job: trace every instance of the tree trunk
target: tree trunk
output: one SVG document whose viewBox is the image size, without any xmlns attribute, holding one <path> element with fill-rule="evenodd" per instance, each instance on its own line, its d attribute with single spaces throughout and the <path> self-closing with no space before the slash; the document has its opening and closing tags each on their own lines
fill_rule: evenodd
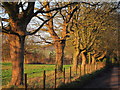
<svg viewBox="0 0 120 90">
<path fill-rule="evenodd" d="M 76 48 L 73 56 L 73 67 L 71 68 L 76 69 L 78 67 L 78 63 L 80 51 L 77 49 Z"/>
<path fill-rule="evenodd" d="M 86 63 L 86 59 L 85 52 L 83 51 L 81 53 L 82 61 L 82 65 L 83 67 Z"/>
<path fill-rule="evenodd" d="M 55 42 L 55 46 L 56 54 L 56 69 L 60 72 L 62 72 L 63 66 L 64 53 L 65 41 L 61 41 L 59 42 Z"/>
<path fill-rule="evenodd" d="M 73 45 L 75 49 L 74 48 L 73 61 L 73 67 L 71 68 L 76 69 L 78 67 L 78 63 L 79 57 L 81 51 L 80 50 L 80 33 L 78 29 L 75 33 L 74 31 L 74 37 L 75 35 L 74 41 L 74 45 Z"/>
<path fill-rule="evenodd" d="M 88 52 L 88 63 L 91 64 L 91 54 L 92 53 Z"/>
<path fill-rule="evenodd" d="M 11 35 L 10 47 L 11 49 L 10 48 L 11 51 L 10 52 L 12 64 L 12 77 L 10 85 L 15 85 L 16 86 L 23 85 L 23 81 L 24 67 L 24 43 L 25 37 L 20 37 L 19 35 L 19 37 L 15 35 Z"/>
<path fill-rule="evenodd" d="M 95 64 L 96 60 L 95 61 L 95 57 L 96 56 L 92 55 L 92 64 Z"/>
<path fill-rule="evenodd" d="M 100 60 L 104 58 L 107 52 L 105 52 L 107 51 L 103 52 L 103 53 L 99 58 L 98 56 L 97 60 Z"/>
</svg>

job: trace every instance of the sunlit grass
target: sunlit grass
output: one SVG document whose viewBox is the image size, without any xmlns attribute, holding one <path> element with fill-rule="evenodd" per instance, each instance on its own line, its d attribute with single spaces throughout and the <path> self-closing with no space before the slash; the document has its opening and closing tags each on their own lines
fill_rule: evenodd
<svg viewBox="0 0 120 90">
<path fill-rule="evenodd" d="M 55 72 L 54 74 L 55 70 L 54 72 L 55 68 L 55 65 L 47 64 L 49 65 L 43 64 L 25 64 L 24 68 L 25 67 L 24 73 L 27 73 L 28 81 L 28 87 L 31 88 L 42 88 L 43 86 L 43 72 L 45 69 L 46 73 L 46 88 L 54 88 L 55 78 Z M 2 84 L 3 86 L 7 85 L 10 81 L 12 72 L 12 64 L 8 63 L 2 63 Z M 72 65 L 64 65 L 63 68 L 65 68 L 65 83 L 68 83 L 70 80 L 70 66 Z M 72 77 L 71 75 L 71 81 L 73 81 L 77 79 L 79 76 L 80 78 L 80 69 L 78 66 L 77 70 L 77 74 L 75 69 L 72 69 L 71 73 Z M 63 83 L 64 83 L 63 81 L 64 77 L 63 79 L 63 73 L 58 73 L 57 71 L 57 86 L 58 86 Z M 90 66 L 92 67 L 89 67 L 86 69 L 88 73 L 94 72 L 94 65 Z M 82 76 L 84 75 L 84 71 L 82 67 L 81 72 Z M 88 69 L 91 68 L 91 70 Z"/>
<path fill-rule="evenodd" d="M 24 73 L 27 73 L 28 77 L 28 78 L 32 78 L 39 77 L 43 76 L 43 72 L 45 69 L 47 73 L 48 73 L 52 71 L 54 71 L 55 67 L 55 65 L 51 65 L 47 64 L 49 65 L 44 64 L 40 65 L 42 64 L 25 64 L 24 68 L 25 67 Z M 6 85 L 10 82 L 12 73 L 12 64 L 10 63 L 2 63 L 2 85 Z M 71 66 L 69 65 L 64 65 L 65 68 L 69 68 Z"/>
</svg>

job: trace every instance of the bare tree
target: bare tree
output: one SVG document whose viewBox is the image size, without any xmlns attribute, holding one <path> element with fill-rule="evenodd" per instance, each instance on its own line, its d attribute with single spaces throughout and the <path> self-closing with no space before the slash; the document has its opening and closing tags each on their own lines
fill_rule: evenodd
<svg viewBox="0 0 120 90">
<path fill-rule="evenodd" d="M 25 2 L 3 2 L 2 1 L 1 6 L 4 10 L 4 12 L 8 14 L 8 18 L 3 17 L 1 21 L 8 22 L 7 25 L 4 25 L 4 23 L 1 24 L 3 24 L 2 28 L 2 32 L 5 33 L 9 34 L 10 42 L 10 47 L 11 51 L 10 52 L 12 64 L 12 72 L 11 85 L 23 85 L 23 81 L 24 67 L 24 49 L 25 37 L 29 35 L 33 35 L 39 31 L 44 25 L 46 23 L 53 18 L 58 13 L 57 11 L 61 9 L 73 4 L 74 3 L 67 4 L 63 6 L 59 7 L 55 7 L 48 10 L 45 10 L 46 6 L 51 2 L 49 2 L 45 5 L 42 4 L 42 2 L 39 2 L 39 3 L 36 11 L 36 7 L 35 2 L 27 2 L 23 1 Z M 29 24 L 33 17 L 37 16 L 40 12 L 41 14 L 45 13 L 49 13 L 53 11 L 56 11 L 55 13 L 48 18 L 46 19 L 41 17 L 42 19 L 41 24 L 38 28 L 31 31 L 27 31 L 27 25 Z"/>
</svg>

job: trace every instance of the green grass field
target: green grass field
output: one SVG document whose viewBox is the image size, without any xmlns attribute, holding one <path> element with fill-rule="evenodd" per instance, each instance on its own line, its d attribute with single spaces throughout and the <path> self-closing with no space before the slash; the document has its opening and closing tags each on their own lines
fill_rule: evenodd
<svg viewBox="0 0 120 90">
<path fill-rule="evenodd" d="M 31 88 L 42 88 L 43 86 L 43 71 L 46 70 L 46 88 L 54 88 L 55 83 L 54 79 L 55 81 L 55 76 L 54 72 L 55 68 L 55 65 L 39 64 L 25 64 L 24 67 L 25 71 L 24 69 L 24 73 L 27 73 L 28 80 L 27 78 L 28 83 L 28 87 Z M 2 63 L 2 86 L 5 87 L 8 85 L 11 79 L 12 69 L 12 64 L 10 63 Z M 77 68 L 77 74 L 75 69 L 72 69 L 71 74 L 71 80 L 73 81 L 77 79 L 79 76 L 80 78 L 80 71 L 82 76 L 83 74 L 84 76 L 84 70 L 82 67 L 81 72 L 79 68 Z M 69 69 L 70 71 L 69 67 L 72 65 L 64 65 L 65 70 L 66 68 L 65 77 L 65 81 L 67 84 L 70 80 L 70 74 L 69 71 L 70 73 Z M 64 78 L 63 73 L 57 73 L 57 86 L 61 85 L 62 83 L 63 85 Z M 90 72 L 88 73 L 94 72 L 94 69 L 95 67 L 93 63 L 91 67 L 88 67 L 87 65 L 88 69 L 87 67 L 86 72 Z M 91 68 L 91 71 L 90 69 Z"/>
<path fill-rule="evenodd" d="M 45 69 L 47 73 L 53 72 L 55 68 L 55 65 L 51 65 L 41 64 L 25 64 L 25 69 L 24 73 L 27 73 L 28 75 L 28 79 L 34 79 L 32 78 L 42 77 L 43 73 L 43 72 Z M 2 84 L 3 86 L 8 84 L 9 83 L 11 79 L 12 69 L 12 64 L 10 63 L 2 63 Z M 70 65 L 64 65 L 64 66 L 66 69 L 70 67 Z"/>
</svg>

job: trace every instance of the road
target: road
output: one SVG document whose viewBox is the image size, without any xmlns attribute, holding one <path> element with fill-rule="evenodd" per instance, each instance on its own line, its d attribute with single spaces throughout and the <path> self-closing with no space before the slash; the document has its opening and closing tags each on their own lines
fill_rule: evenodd
<svg viewBox="0 0 120 90">
<path fill-rule="evenodd" d="M 107 71 L 103 73 L 100 75 L 98 75 L 100 76 L 96 78 L 89 82 L 89 84 L 84 86 L 83 88 L 107 88 L 120 90 L 120 67 L 113 67 L 112 70 Z"/>
</svg>

